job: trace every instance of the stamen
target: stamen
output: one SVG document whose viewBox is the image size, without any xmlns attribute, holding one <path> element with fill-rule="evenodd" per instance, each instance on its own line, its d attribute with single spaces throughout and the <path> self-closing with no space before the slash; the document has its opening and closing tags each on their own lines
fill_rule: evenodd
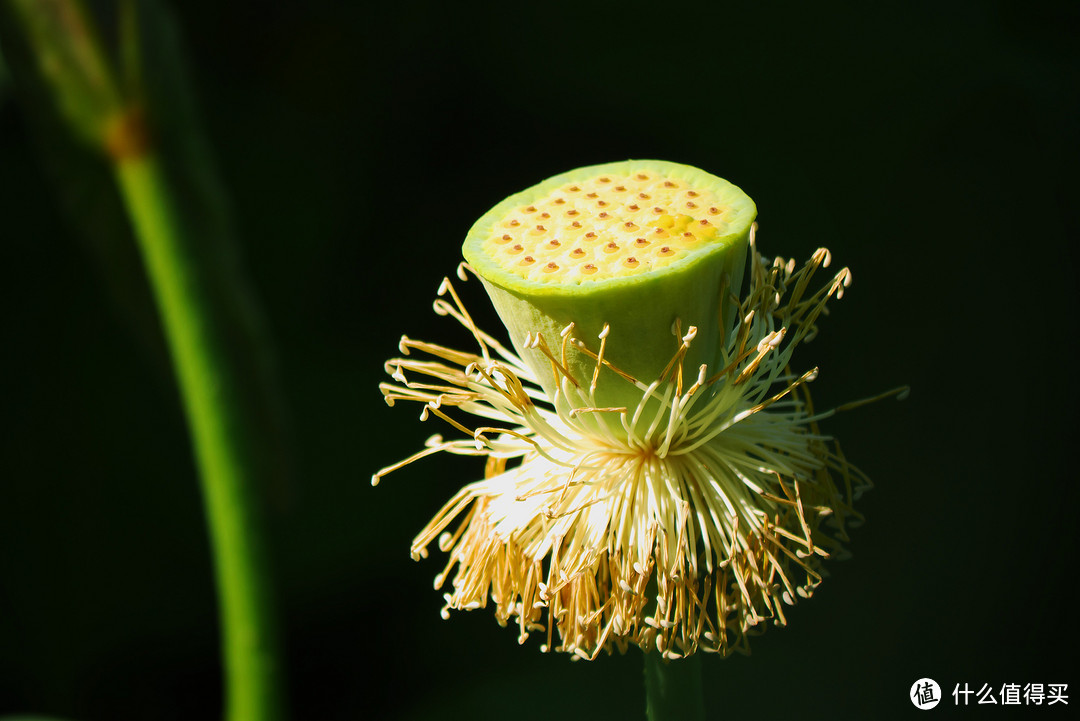
<svg viewBox="0 0 1080 721">
<path fill-rule="evenodd" d="M 800 270 L 784 259 L 767 260 L 751 251 L 750 291 L 739 307 L 737 324 L 723 332 L 716 373 L 699 364 L 692 385 L 684 389 L 683 365 L 698 329 L 672 324 L 678 346 L 661 376 L 641 383 L 608 360 L 611 327 L 604 324 L 595 353 L 573 335 L 573 323 L 561 327 L 557 360 L 540 333 L 528 333 L 522 348 L 540 353 L 560 380 L 556 399 L 546 399 L 525 362 L 476 328 L 448 279 L 440 285 L 434 311 L 460 321 L 478 342 L 479 352 L 465 352 L 401 337 L 400 355 L 385 364 L 391 380 L 379 386 L 387 402 L 419 402 L 423 417 L 440 420 L 465 436 L 455 441 L 433 435 L 420 452 L 373 475 L 373 484 L 392 471 L 440 452 L 484 457 L 484 479 L 459 490 L 411 544 L 414 558 L 423 558 L 431 542 L 449 556 L 435 583 L 448 587 L 443 613 L 494 606 L 499 623 L 516 622 L 520 641 L 542 631 L 544 651 L 559 650 L 583 659 L 638 644 L 674 659 L 700 651 L 726 654 L 747 648 L 747 635 L 770 618 L 777 625 L 787 623 L 784 607 L 810 595 L 822 580 L 822 560 L 843 554 L 844 524 L 859 518 L 850 503 L 869 482 L 816 427 L 819 420 L 874 400 L 906 395 L 904 387 L 816 414 L 807 386 L 817 370 L 795 375 L 788 368 L 793 346 L 812 335 L 827 302 L 851 283 L 846 268 L 813 293 L 808 280 L 829 258 L 820 251 Z M 503 250 L 537 265 L 533 273 L 563 266 L 554 254 L 536 254 L 536 249 L 561 248 L 561 240 L 548 237 L 527 248 L 510 238 Z M 633 384 L 643 399 L 637 407 L 607 407 L 590 400 L 607 383 Z M 574 352 L 594 362 L 587 390 L 571 369 Z M 647 238 L 634 238 L 621 264 L 643 263 Z M 484 424 L 471 430 L 460 414 L 481 417 Z M 569 258 L 588 254 L 572 242 Z M 822 521 L 827 518 L 838 527 L 826 535 Z M 617 242 L 591 234 L 602 248 Z M 584 264 L 581 273 L 597 272 L 596 264 Z M 656 251 L 674 254 L 673 243 Z M 489 346 L 504 360 L 490 359 Z"/>
</svg>

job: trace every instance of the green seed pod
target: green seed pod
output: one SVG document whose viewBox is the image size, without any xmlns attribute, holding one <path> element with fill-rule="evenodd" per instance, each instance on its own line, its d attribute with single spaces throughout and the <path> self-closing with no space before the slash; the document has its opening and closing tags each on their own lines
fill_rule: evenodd
<svg viewBox="0 0 1080 721">
<path fill-rule="evenodd" d="M 577 404 L 558 391 L 563 382 L 596 387 L 592 401 L 599 407 L 625 407 L 632 411 L 642 400 L 642 387 L 660 378 L 682 342 L 674 333 L 685 334 L 692 325 L 697 331 L 682 365 L 695 375 L 703 363 L 714 373 L 724 329 L 731 327 L 737 305 L 728 298 L 739 293 L 756 206 L 746 194 L 729 182 L 689 166 L 656 160 L 636 160 L 585 167 L 556 176 L 500 202 L 473 226 L 464 242 L 463 255 L 483 282 L 521 357 L 529 364 L 547 394 L 564 411 Z M 603 360 L 639 382 L 635 384 L 606 367 L 592 384 L 603 335 Z M 574 381 L 569 381 L 535 342 L 538 335 Z M 572 336 L 585 344 L 586 352 L 560 335 L 573 322 Z"/>
</svg>

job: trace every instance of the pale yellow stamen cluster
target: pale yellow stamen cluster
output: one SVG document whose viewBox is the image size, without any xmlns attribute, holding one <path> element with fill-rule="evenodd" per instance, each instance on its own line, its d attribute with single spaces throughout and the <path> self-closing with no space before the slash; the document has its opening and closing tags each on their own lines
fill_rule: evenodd
<svg viewBox="0 0 1080 721">
<path fill-rule="evenodd" d="M 626 276 L 663 268 L 680 259 L 703 251 L 714 238 L 724 235 L 731 212 L 710 188 L 694 186 L 684 180 L 669 178 L 654 172 L 642 172 L 629 175 L 607 174 L 563 185 L 544 197 L 514 209 L 494 225 L 491 235 L 483 244 L 484 251 L 505 270 L 531 281 L 553 283 L 579 283 Z"/>
<path fill-rule="evenodd" d="M 786 623 L 784 607 L 810 595 L 821 580 L 821 561 L 842 551 L 845 524 L 857 517 L 850 502 L 868 482 L 818 430 L 817 421 L 831 414 L 814 412 L 806 385 L 817 373 L 790 374 L 789 363 L 793 346 L 815 333 L 815 322 L 829 298 L 840 294 L 850 278 L 845 268 L 818 291 L 809 292 L 809 280 L 829 259 L 822 250 L 800 271 L 779 259 L 768 264 L 754 251 L 750 293 L 740 307 L 740 322 L 727 337 L 721 367 L 683 373 L 682 360 L 695 335 L 692 328 L 673 336 L 673 359 L 662 377 L 648 382 L 620 375 L 642 391 L 638 408 L 598 408 L 592 400 L 597 376 L 575 379 L 565 370 L 561 390 L 573 411 L 555 412 L 521 360 L 475 326 L 448 281 L 441 288 L 435 311 L 455 318 L 473 333 L 479 350 L 469 353 L 404 338 L 401 357 L 386 363 L 395 382 L 381 385 L 388 404 L 403 400 L 423 403 L 423 419 L 435 414 L 467 435 L 459 441 L 432 436 L 425 450 L 376 474 L 372 482 L 412 461 L 439 452 L 486 457 L 485 479 L 465 487 L 441 509 L 413 543 L 414 557 L 425 557 L 432 541 L 450 558 L 434 585 L 451 584 L 444 611 L 494 606 L 500 624 L 515 623 L 522 643 L 533 632 L 544 637 L 543 647 L 585 658 L 635 644 L 673 658 L 703 651 L 726 653 L 747 648 L 747 638 L 767 621 Z M 574 337 L 571 325 L 560 339 L 530 338 L 560 367 L 568 344 L 587 350 L 590 343 Z M 452 415 L 453 408 L 485 420 L 473 428 Z M 602 337 L 591 357 L 605 367 Z M 436 358 L 430 362 L 409 357 L 416 350 Z"/>
</svg>

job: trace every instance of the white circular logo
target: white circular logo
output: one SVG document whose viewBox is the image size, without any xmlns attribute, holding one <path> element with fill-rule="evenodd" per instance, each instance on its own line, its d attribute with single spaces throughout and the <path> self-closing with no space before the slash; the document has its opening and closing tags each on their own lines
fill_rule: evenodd
<svg viewBox="0 0 1080 721">
<path fill-rule="evenodd" d="M 941 691 L 940 687 L 933 679 L 927 678 L 921 678 L 912 685 L 909 697 L 913 704 L 921 710 L 928 710 L 937 706 L 941 699 Z"/>
</svg>

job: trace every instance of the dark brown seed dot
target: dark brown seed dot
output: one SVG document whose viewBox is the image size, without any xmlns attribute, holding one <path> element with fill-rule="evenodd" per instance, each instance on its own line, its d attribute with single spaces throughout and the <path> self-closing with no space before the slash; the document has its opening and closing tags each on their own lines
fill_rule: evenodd
<svg viewBox="0 0 1080 721">
<path fill-rule="evenodd" d="M 575 185 L 574 185 L 567 189 L 571 192 L 576 192 L 580 191 L 580 187 Z"/>
<path fill-rule="evenodd" d="M 536 261 L 535 260 L 532 256 L 526 256 L 520 261 L 524 264 L 530 264 Z"/>
<path fill-rule="evenodd" d="M 664 181 L 664 186 L 669 188 L 676 187 L 675 183 L 671 181 Z"/>
<path fill-rule="evenodd" d="M 635 245 L 639 247 L 643 247 L 649 244 L 649 242 L 644 238 L 637 238 L 635 241 Z"/>
<path fill-rule="evenodd" d="M 553 262 L 549 262 L 545 267 L 545 271 L 550 272 L 557 270 L 559 266 Z"/>
<path fill-rule="evenodd" d="M 619 246 L 613 241 L 607 244 L 604 249 L 607 252 L 614 252 L 618 250 Z"/>
<path fill-rule="evenodd" d="M 632 221 L 628 221 L 624 223 L 624 227 L 629 230 L 632 230 L 636 228 L 636 226 Z"/>
<path fill-rule="evenodd" d="M 596 202 L 599 207 L 606 207 L 608 204 L 608 202 L 602 200 L 600 200 Z"/>
<path fill-rule="evenodd" d="M 595 272 L 597 268 L 594 264 L 586 264 L 583 268 L 583 269 L 586 273 L 590 273 Z"/>
<path fill-rule="evenodd" d="M 583 249 L 579 248 L 575 248 L 572 252 L 571 250 L 571 255 L 575 257 L 580 257 L 584 255 L 585 253 Z"/>
<path fill-rule="evenodd" d="M 641 181 L 648 180 L 648 175 L 641 173 L 643 174 L 637 174 L 636 178 Z"/>
<path fill-rule="evenodd" d="M 687 209 L 688 208 L 696 208 L 697 206 L 694 202 L 690 201 L 689 200 L 686 204 Z"/>
<path fill-rule="evenodd" d="M 524 212 L 529 213 L 535 212 L 537 210 L 533 205 L 532 207 L 531 205 L 524 209 Z"/>
<path fill-rule="evenodd" d="M 573 221 L 572 223 L 572 227 L 576 228 L 580 228 L 581 227 L 581 223 L 578 221 Z"/>
<path fill-rule="evenodd" d="M 663 208 L 659 207 L 653 207 L 653 212 L 657 214 L 662 214 L 663 212 Z"/>
<path fill-rule="evenodd" d="M 567 215 L 570 216 L 575 216 L 579 214 L 579 211 L 575 209 L 571 209 L 567 211 Z"/>
<path fill-rule="evenodd" d="M 541 232 L 545 232 L 546 228 L 542 225 L 537 225 L 536 227 L 536 231 Z"/>
<path fill-rule="evenodd" d="M 609 217 L 607 212 L 602 212 L 598 214 L 598 217 L 602 219 Z"/>
<path fill-rule="evenodd" d="M 587 197 L 591 199 L 599 197 L 598 196 L 598 194 L 594 192 L 587 194 L 586 198 Z"/>
<path fill-rule="evenodd" d="M 594 238 L 596 237 L 596 233 L 591 231 L 584 234 L 589 238 Z"/>
<path fill-rule="evenodd" d="M 615 187 L 615 190 L 620 192 L 624 192 L 626 190 L 625 186 L 620 185 Z"/>
<path fill-rule="evenodd" d="M 557 198 L 554 202 L 555 204 L 560 205 L 564 204 L 565 203 L 565 199 L 561 198 Z"/>
<path fill-rule="evenodd" d="M 639 210 L 639 206 L 635 204 L 632 204 L 628 206 L 628 210 L 635 211 Z"/>
<path fill-rule="evenodd" d="M 642 199 L 648 199 L 651 197 L 646 193 L 642 192 L 638 194 L 638 197 Z"/>
<path fill-rule="evenodd" d="M 552 247 L 559 247 L 561 244 L 559 240 L 557 239 L 551 239 L 548 244 Z"/>
<path fill-rule="evenodd" d="M 698 195 L 697 191 L 690 190 L 688 191 L 687 192 L 687 196 L 692 197 L 697 197 Z"/>
<path fill-rule="evenodd" d="M 513 227 L 516 227 L 520 225 L 520 222 L 515 219 L 510 221 L 510 225 Z"/>
<path fill-rule="evenodd" d="M 504 241 L 508 241 L 512 239 L 512 238 L 513 237 L 508 234 L 504 234 L 501 239 Z"/>
<path fill-rule="evenodd" d="M 699 221 L 700 225 L 705 226 L 711 225 L 707 219 L 703 219 Z"/>
<path fill-rule="evenodd" d="M 542 213 L 540 217 L 547 219 L 551 217 L 549 213 L 545 212 L 543 213 Z"/>
<path fill-rule="evenodd" d="M 597 180 L 602 183 L 607 183 L 611 182 L 610 178 L 606 177 L 602 177 Z"/>
</svg>

